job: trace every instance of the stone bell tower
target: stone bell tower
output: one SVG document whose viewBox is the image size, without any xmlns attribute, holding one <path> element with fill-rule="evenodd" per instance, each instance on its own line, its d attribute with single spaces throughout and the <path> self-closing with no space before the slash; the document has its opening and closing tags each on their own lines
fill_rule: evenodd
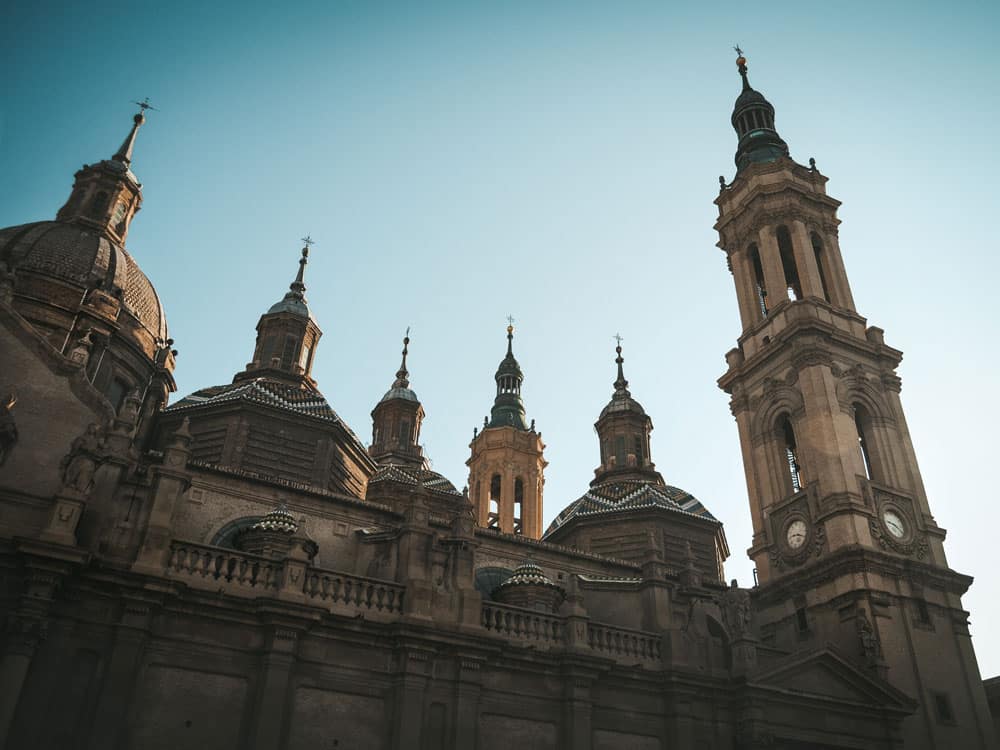
<svg viewBox="0 0 1000 750">
<path fill-rule="evenodd" d="M 856 311 L 838 240 L 837 201 L 826 194 L 826 179 L 815 167 L 796 164 L 775 128 L 773 106 L 749 84 L 745 57 L 737 59 L 743 86 L 731 119 L 738 136 L 735 177 L 729 185 L 720 177 L 718 232 L 735 284 L 742 330 L 737 347 L 727 354 L 728 370 L 718 383 L 729 394 L 741 441 L 754 533 L 749 555 L 755 563 L 760 584 L 755 593 L 763 640 L 776 648 L 793 651 L 831 644 L 920 703 L 904 725 L 905 747 L 993 747 L 993 732 L 961 598 L 972 579 L 949 569 L 942 544 L 946 533 L 932 517 L 900 399 L 901 382 L 895 371 L 903 355 L 883 341 L 883 330 L 872 326 Z"/>
<path fill-rule="evenodd" d="M 545 461 L 543 455 L 544 445 L 532 422 L 528 426 L 521 394 L 523 373 L 512 351 L 513 324 L 507 327 L 508 350 L 496 373 L 496 395 L 490 418 L 485 420 L 482 432 L 477 431 L 471 444 L 471 455 L 467 463 L 470 471 L 469 486 L 477 521 L 480 526 L 539 539 L 544 531 L 542 524 L 542 505 Z"/>
</svg>

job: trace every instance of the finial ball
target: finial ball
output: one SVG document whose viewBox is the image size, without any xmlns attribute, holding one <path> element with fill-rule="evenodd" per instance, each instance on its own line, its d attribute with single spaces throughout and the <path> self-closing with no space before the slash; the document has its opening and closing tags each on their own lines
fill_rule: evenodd
<svg viewBox="0 0 1000 750">
<path fill-rule="evenodd" d="M 738 67 L 742 67 L 746 65 L 747 61 L 745 57 L 741 55 L 736 59 L 736 63 Z"/>
<path fill-rule="evenodd" d="M 513 326 L 514 325 L 508 325 L 507 329 L 507 333 L 510 334 L 512 334 L 514 329 Z"/>
</svg>

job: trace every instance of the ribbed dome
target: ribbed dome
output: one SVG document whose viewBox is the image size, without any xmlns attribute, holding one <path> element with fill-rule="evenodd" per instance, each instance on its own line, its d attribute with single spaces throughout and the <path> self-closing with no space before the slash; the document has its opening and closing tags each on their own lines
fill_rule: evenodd
<svg viewBox="0 0 1000 750">
<path fill-rule="evenodd" d="M 167 326 L 163 309 L 153 286 L 129 253 L 92 229 L 75 224 L 53 221 L 43 221 L 0 230 L 0 259 L 19 272 L 31 272 L 51 277 L 78 287 L 81 297 L 85 290 L 99 284 L 109 290 L 122 290 L 121 298 L 125 309 L 156 339 L 163 340 L 167 339 Z"/>
</svg>

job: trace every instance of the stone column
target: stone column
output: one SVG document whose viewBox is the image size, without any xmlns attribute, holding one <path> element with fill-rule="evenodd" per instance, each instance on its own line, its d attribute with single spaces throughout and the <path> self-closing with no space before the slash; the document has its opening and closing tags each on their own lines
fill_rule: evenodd
<svg viewBox="0 0 1000 750">
<path fill-rule="evenodd" d="M 133 570 L 150 575 L 162 575 L 167 561 L 173 529 L 172 520 L 177 500 L 190 484 L 190 476 L 185 467 L 190 454 L 191 435 L 188 428 L 188 420 L 185 416 L 165 450 L 162 464 L 153 469 L 154 487 L 150 512 L 143 540 Z"/>
<path fill-rule="evenodd" d="M 136 683 L 145 649 L 150 637 L 150 629 L 153 612 L 157 602 L 153 598 L 130 597 L 123 602 L 123 611 L 101 685 L 88 744 L 88 750 L 102 750 L 123 746 L 127 739 L 122 736 L 133 699 L 138 687 Z"/>
<path fill-rule="evenodd" d="M 805 224 L 800 220 L 796 219 L 791 222 L 790 230 L 795 260 L 804 297 L 812 296 L 825 299 L 822 283 L 811 240 Z"/>
<path fill-rule="evenodd" d="M 28 671 L 39 644 L 46 637 L 48 624 L 46 620 L 23 613 L 17 613 L 8 617 L 5 646 L 0 663 L 0 750 L 13 746 L 8 743 L 10 729 Z"/>
<path fill-rule="evenodd" d="M 479 709 L 481 691 L 481 670 L 484 660 L 476 656 L 458 655 L 457 678 L 455 690 L 453 747 L 457 750 L 477 747 Z"/>
<path fill-rule="evenodd" d="M 760 317 L 758 300 L 756 290 L 756 280 L 751 261 L 746 250 L 742 249 L 732 253 L 729 257 L 735 284 L 739 310 L 743 331 L 754 324 Z"/>
<path fill-rule="evenodd" d="M 774 227 L 766 226 L 760 229 L 758 233 L 759 241 L 759 251 L 765 280 L 767 295 L 765 299 L 769 312 L 780 302 L 788 299 L 787 286 Z"/>
<path fill-rule="evenodd" d="M 392 748 L 396 750 L 408 750 L 420 746 L 423 727 L 424 701 L 431 671 L 431 660 L 433 652 L 425 649 L 405 647 L 399 655 L 401 671 L 396 677 L 394 722 Z"/>
<path fill-rule="evenodd" d="M 578 750 L 592 750 L 592 705 L 591 688 L 594 677 L 592 670 L 580 669 L 571 664 L 564 668 L 562 680 L 565 686 L 563 709 L 562 747 Z"/>
<path fill-rule="evenodd" d="M 824 249 L 830 261 L 833 279 L 827 279 L 837 289 L 837 298 L 840 305 L 852 311 L 856 312 L 855 304 L 844 264 L 836 230 L 824 232 L 823 238 L 825 245 Z"/>
<path fill-rule="evenodd" d="M 284 724 L 292 673 L 296 662 L 297 645 L 302 631 L 298 626 L 273 625 L 268 636 L 267 652 L 261 658 L 260 681 L 255 702 L 254 723 L 251 733 L 251 747 L 260 750 L 282 747 L 282 731 Z"/>
</svg>

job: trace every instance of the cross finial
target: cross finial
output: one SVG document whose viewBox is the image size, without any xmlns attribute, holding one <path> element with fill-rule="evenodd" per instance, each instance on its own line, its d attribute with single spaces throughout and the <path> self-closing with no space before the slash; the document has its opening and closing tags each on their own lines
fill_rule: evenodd
<svg viewBox="0 0 1000 750">
<path fill-rule="evenodd" d="M 515 320 L 513 316 L 509 314 L 506 318 L 510 326 L 513 326 Z"/>
<path fill-rule="evenodd" d="M 301 240 L 307 248 L 316 243 L 312 240 L 311 236 L 307 234 L 306 237 L 302 238 Z"/>
<path fill-rule="evenodd" d="M 622 341 L 623 341 L 623 337 L 618 333 L 616 333 L 613 337 L 616 341 L 618 346 L 620 346 Z"/>
<path fill-rule="evenodd" d="M 131 102 L 139 106 L 143 114 L 146 110 L 150 110 L 159 111 L 156 107 L 152 106 L 149 102 L 149 97 L 145 97 L 143 101 L 138 101 L 134 100 Z"/>
<path fill-rule="evenodd" d="M 733 48 L 737 55 L 741 57 L 744 56 L 744 52 L 738 44 L 733 47 Z"/>
</svg>

